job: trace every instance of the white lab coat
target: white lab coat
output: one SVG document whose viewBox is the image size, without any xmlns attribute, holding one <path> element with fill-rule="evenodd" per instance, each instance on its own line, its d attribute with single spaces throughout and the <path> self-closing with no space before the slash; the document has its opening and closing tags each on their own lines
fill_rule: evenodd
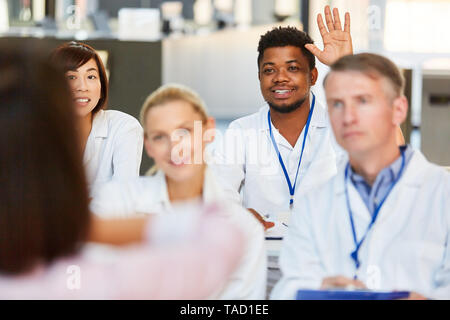
<svg viewBox="0 0 450 320">
<path fill-rule="evenodd" d="M 213 153 L 213 162 L 211 166 L 231 199 L 242 203 L 244 207 L 254 209 L 261 214 L 272 220 L 276 220 L 279 213 L 289 212 L 290 195 L 288 185 L 275 150 L 271 142 L 267 117 L 269 108 L 266 104 L 256 113 L 236 120 L 231 123 L 223 139 L 218 138 Z M 337 158 L 334 141 L 326 110 L 316 99 L 316 103 L 310 124 L 295 192 L 295 198 L 314 186 L 323 182 L 335 175 L 337 171 Z M 272 126 L 273 133 L 292 183 L 294 183 L 302 146 L 305 128 L 301 133 L 294 147 Z M 294 199 L 294 206 L 299 202 Z"/>
<path fill-rule="evenodd" d="M 217 203 L 226 207 L 230 221 L 238 226 L 246 236 L 246 250 L 237 270 L 233 273 L 226 285 L 210 298 L 217 299 L 265 299 L 267 262 L 263 228 L 259 222 L 246 210 L 239 205 L 227 202 L 223 191 L 217 183 L 211 171 L 207 168 L 205 172 L 203 191 L 203 203 L 208 204 Z M 165 175 L 161 170 L 153 176 L 142 177 L 128 181 L 112 181 L 98 188 L 91 203 L 91 211 L 101 217 L 124 217 L 136 214 L 150 214 L 163 213 L 172 209 L 172 205 L 169 200 Z"/>
<path fill-rule="evenodd" d="M 125 113 L 114 110 L 100 110 L 94 117 L 91 131 L 86 144 L 84 155 L 84 164 L 86 172 L 88 184 L 92 190 L 95 186 L 101 184 L 114 178 L 123 179 L 138 177 L 142 155 L 143 145 L 143 130 L 138 121 L 133 117 Z"/>
<path fill-rule="evenodd" d="M 359 279 L 365 283 L 368 288 L 379 290 L 403 290 L 416 292 L 429 298 L 450 299 L 450 175 L 441 168 L 428 162 L 420 152 L 415 150 L 413 155 L 402 176 L 390 193 L 379 213 L 377 220 L 368 234 L 359 251 L 360 267 L 357 274 Z M 318 289 L 325 277 L 340 275 L 351 278 L 355 275 L 356 267 L 349 254 L 355 249 L 344 190 L 344 166 L 334 178 L 322 186 L 308 192 L 302 199 L 301 204 L 292 215 L 288 232 L 281 251 L 280 264 L 283 275 L 273 290 L 271 298 L 278 299 L 293 299 L 299 288 Z M 371 215 L 354 186 L 348 182 L 348 189 L 358 242 L 362 237 L 371 221 Z"/>
</svg>

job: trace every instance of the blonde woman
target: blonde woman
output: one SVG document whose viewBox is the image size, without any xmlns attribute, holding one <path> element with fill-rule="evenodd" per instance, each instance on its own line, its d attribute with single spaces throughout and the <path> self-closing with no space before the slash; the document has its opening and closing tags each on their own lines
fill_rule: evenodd
<svg viewBox="0 0 450 320">
<path fill-rule="evenodd" d="M 189 201 L 205 204 L 218 204 L 227 208 L 228 220 L 240 227 L 246 235 L 244 256 L 237 269 L 224 287 L 218 289 L 212 298 L 221 299 L 264 299 L 266 287 L 266 258 L 263 228 L 260 224 L 247 210 L 236 204 L 232 204 L 227 201 L 221 187 L 208 167 L 204 158 L 205 148 L 214 138 L 215 120 L 207 115 L 204 103 L 196 93 L 186 87 L 178 85 L 167 85 L 160 88 L 148 97 L 141 110 L 141 122 L 145 132 L 144 146 L 147 153 L 155 162 L 153 175 L 130 180 L 126 182 L 111 182 L 98 189 L 91 204 L 91 210 L 101 217 L 126 217 L 136 214 L 155 214 L 171 210 L 174 205 L 182 205 Z"/>
</svg>

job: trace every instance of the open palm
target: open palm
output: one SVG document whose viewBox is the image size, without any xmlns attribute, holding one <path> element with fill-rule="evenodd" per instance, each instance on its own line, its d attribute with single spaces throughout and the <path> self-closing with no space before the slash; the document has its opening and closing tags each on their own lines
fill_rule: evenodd
<svg viewBox="0 0 450 320">
<path fill-rule="evenodd" d="M 330 65 L 341 57 L 345 55 L 353 54 L 352 41 L 350 33 L 350 15 L 347 11 L 345 18 L 344 28 L 342 28 L 337 7 L 333 9 L 333 16 L 329 6 L 325 6 L 325 18 L 327 27 L 325 27 L 321 14 L 318 14 L 317 19 L 318 26 L 321 34 L 324 46 L 323 52 L 313 44 L 308 44 L 304 46 L 320 60 L 323 64 Z"/>
</svg>

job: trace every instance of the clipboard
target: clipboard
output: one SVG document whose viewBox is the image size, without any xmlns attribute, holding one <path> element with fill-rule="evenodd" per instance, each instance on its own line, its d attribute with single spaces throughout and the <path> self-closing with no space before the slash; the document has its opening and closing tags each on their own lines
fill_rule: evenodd
<svg viewBox="0 0 450 320">
<path fill-rule="evenodd" d="M 406 298 L 409 296 L 410 292 L 408 291 L 383 291 L 361 290 L 341 290 L 338 289 L 334 290 L 297 290 L 296 300 L 390 300 Z"/>
</svg>

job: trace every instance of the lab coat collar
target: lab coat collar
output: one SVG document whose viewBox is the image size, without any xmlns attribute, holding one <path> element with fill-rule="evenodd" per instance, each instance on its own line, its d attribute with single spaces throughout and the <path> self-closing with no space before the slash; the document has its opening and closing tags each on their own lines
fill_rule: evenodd
<svg viewBox="0 0 450 320">
<path fill-rule="evenodd" d="M 316 100 L 313 114 L 311 119 L 310 126 L 313 127 L 323 128 L 329 126 L 327 111 L 325 107 L 318 101 L 316 95 Z M 269 128 L 267 120 L 267 114 L 269 110 L 269 106 L 267 104 L 259 109 L 259 127 L 264 131 L 269 132 Z M 310 103 L 310 108 L 312 101 L 312 94 L 311 96 Z"/>
<path fill-rule="evenodd" d="M 406 169 L 403 184 L 409 187 L 419 188 L 423 183 L 427 177 L 426 176 L 427 172 L 433 165 L 425 157 L 420 151 L 414 149 L 414 153 L 408 166 Z"/>
<path fill-rule="evenodd" d="M 155 174 L 154 178 L 156 181 L 156 185 L 160 186 L 158 190 L 158 194 L 155 194 L 154 197 L 159 200 L 164 210 L 171 210 L 172 208 L 169 198 L 167 187 L 167 184 L 164 172 L 162 170 L 158 170 Z"/>
<path fill-rule="evenodd" d="M 202 201 L 203 199 L 204 204 L 210 204 L 219 202 L 225 198 L 224 194 L 222 190 L 219 186 L 212 172 L 207 165 L 205 170 L 205 174 L 204 179 Z M 160 186 L 159 190 L 159 194 L 155 195 L 154 196 L 161 201 L 162 206 L 166 210 L 172 210 L 172 205 L 169 199 L 167 184 L 164 172 L 162 170 L 158 170 L 153 178 L 157 180 L 157 184 Z"/>
<path fill-rule="evenodd" d="M 104 110 L 101 110 L 96 113 L 92 122 L 92 127 L 87 141 L 86 146 L 83 157 L 83 162 L 85 167 L 89 167 L 87 174 L 89 180 L 94 179 L 95 173 L 97 170 L 97 166 L 89 166 L 89 162 L 98 163 L 99 151 L 103 142 L 103 139 L 108 137 L 108 131 L 109 131 L 107 115 Z"/>
<path fill-rule="evenodd" d="M 92 131 L 93 137 L 98 138 L 104 138 L 108 137 L 108 123 L 106 115 L 106 112 L 103 110 L 99 110 L 95 115 L 93 120 L 92 127 Z"/>
<path fill-rule="evenodd" d="M 403 177 L 402 176 L 397 184 L 415 188 L 420 187 L 424 180 L 423 178 L 426 172 L 432 165 L 419 150 L 413 150 L 413 154 L 411 159 L 404 172 Z M 345 169 L 347 161 L 340 166 L 337 177 L 335 181 L 336 185 L 336 189 L 335 194 L 338 195 L 345 193 Z"/>
</svg>

